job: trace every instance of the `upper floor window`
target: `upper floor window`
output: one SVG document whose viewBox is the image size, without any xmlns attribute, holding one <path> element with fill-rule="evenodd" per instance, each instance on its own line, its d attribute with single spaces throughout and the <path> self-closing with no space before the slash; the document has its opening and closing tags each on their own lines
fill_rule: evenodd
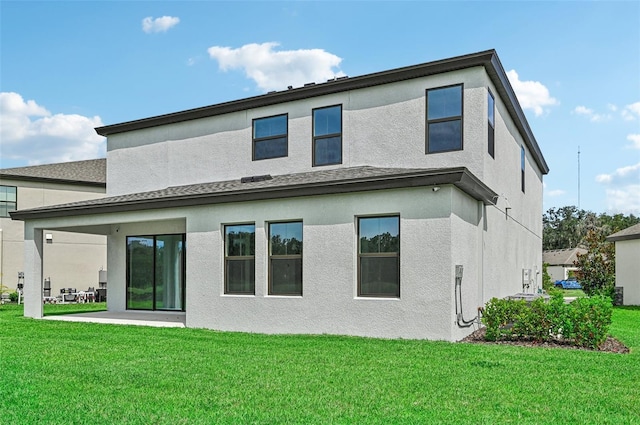
<svg viewBox="0 0 640 425">
<path fill-rule="evenodd" d="M 258 160 L 271 158 L 284 157 L 288 156 L 288 116 L 286 114 L 253 120 L 253 160 Z"/>
<path fill-rule="evenodd" d="M 488 111 L 488 153 L 495 159 L 495 101 L 491 91 L 488 90 Z"/>
<path fill-rule="evenodd" d="M 400 297 L 400 253 L 399 216 L 384 216 L 382 217 L 358 217 L 358 296 Z"/>
<path fill-rule="evenodd" d="M 462 113 L 463 109 L 462 100 L 462 85 L 452 86 L 427 90 L 427 118 L 426 153 L 433 153 L 460 150 L 463 148 L 462 137 Z"/>
<path fill-rule="evenodd" d="M 525 150 L 524 146 L 521 146 L 521 189 L 524 194 L 525 190 L 525 162 L 526 164 Z"/>
<path fill-rule="evenodd" d="M 0 185 L 0 217 L 9 217 L 9 212 L 15 211 L 17 208 L 17 188 L 13 186 L 8 186 Z"/>
<path fill-rule="evenodd" d="M 313 166 L 329 165 L 342 163 L 342 105 L 313 109 Z"/>
<path fill-rule="evenodd" d="M 255 224 L 242 224 L 240 225 L 228 225 L 224 226 L 225 238 L 225 294 L 255 294 Z"/>
<path fill-rule="evenodd" d="M 302 255 L 303 243 L 302 222 L 269 223 L 269 295 L 302 295 Z"/>
</svg>

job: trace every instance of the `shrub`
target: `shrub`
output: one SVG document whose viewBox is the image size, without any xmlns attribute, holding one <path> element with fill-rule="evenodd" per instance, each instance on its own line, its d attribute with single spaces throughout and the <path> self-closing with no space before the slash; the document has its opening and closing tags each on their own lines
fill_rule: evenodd
<svg viewBox="0 0 640 425">
<path fill-rule="evenodd" d="M 602 344 L 606 339 L 608 329 L 611 323 L 611 318 L 613 309 L 611 299 L 605 296 L 599 295 L 591 297 L 578 298 L 570 304 L 568 306 L 569 313 L 573 327 L 570 337 L 577 345 L 585 347 L 596 348 Z"/>
<path fill-rule="evenodd" d="M 570 341 L 575 345 L 583 347 L 596 348 L 604 342 L 611 322 L 612 308 L 611 298 L 601 296 L 596 296 L 588 298 L 579 298 L 570 304 L 565 304 L 561 292 L 554 292 L 548 301 L 541 297 L 529 303 L 523 300 L 491 299 L 485 306 L 482 317 L 482 321 L 486 327 L 485 339 L 491 341 L 502 339 L 523 339 L 541 342 L 553 339 Z"/>
<path fill-rule="evenodd" d="M 9 294 L 9 298 L 11 302 L 17 302 L 18 300 L 18 294 L 17 292 L 13 292 Z"/>
</svg>

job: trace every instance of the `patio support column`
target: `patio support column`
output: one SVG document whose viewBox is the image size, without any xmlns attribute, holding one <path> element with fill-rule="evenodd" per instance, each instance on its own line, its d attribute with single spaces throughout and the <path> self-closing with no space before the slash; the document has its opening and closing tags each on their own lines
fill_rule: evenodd
<svg viewBox="0 0 640 425">
<path fill-rule="evenodd" d="M 23 294 L 24 292 L 24 316 L 34 318 L 43 318 L 43 277 L 42 273 L 43 255 L 43 229 L 35 228 L 27 222 L 25 223 L 24 240 L 25 253 L 24 262 L 24 274 L 25 276 Z"/>
</svg>

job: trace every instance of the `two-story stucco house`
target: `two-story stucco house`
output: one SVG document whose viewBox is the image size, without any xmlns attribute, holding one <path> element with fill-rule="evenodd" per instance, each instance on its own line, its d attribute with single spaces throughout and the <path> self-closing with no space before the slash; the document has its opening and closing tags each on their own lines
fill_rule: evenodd
<svg viewBox="0 0 640 425">
<path fill-rule="evenodd" d="M 549 170 L 495 51 L 489 51 L 351 78 L 342 78 L 215 105 L 98 128 L 96 132 L 107 137 L 107 198 L 14 212 L 12 218 L 25 221 L 28 290 L 36 300 L 41 288 L 41 229 L 57 229 L 108 236 L 109 311 L 155 310 L 184 312 L 187 327 L 270 333 L 319 333 L 458 340 L 472 331 L 469 324 L 488 299 L 537 289 L 542 262 L 542 178 Z M 42 305 L 33 301 L 25 307 L 25 316 L 42 317 Z"/>
<path fill-rule="evenodd" d="M 24 282 L 24 222 L 11 220 L 10 215 L 11 211 L 35 208 L 68 202 L 83 201 L 104 197 L 106 189 L 106 158 L 89 160 L 0 169 L 0 285 L 4 286 L 6 291 L 12 291 Z M 86 290 L 90 287 L 98 287 L 99 270 L 106 267 L 106 237 L 101 235 L 60 232 L 46 228 L 43 233 L 44 243 L 42 247 L 42 280 L 47 290 L 43 293 L 56 297 L 62 288 L 74 288 L 78 290 Z"/>
</svg>

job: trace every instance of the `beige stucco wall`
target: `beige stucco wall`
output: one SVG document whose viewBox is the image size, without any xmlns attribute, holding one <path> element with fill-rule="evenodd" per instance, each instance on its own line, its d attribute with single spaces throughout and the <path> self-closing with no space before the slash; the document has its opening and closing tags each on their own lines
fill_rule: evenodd
<svg viewBox="0 0 640 425">
<path fill-rule="evenodd" d="M 106 238 L 102 236 L 72 233 L 43 229 L 43 239 L 48 234 L 52 235 L 51 243 L 43 243 L 44 261 L 41 278 L 50 278 L 52 286 L 51 295 L 58 295 L 61 288 L 87 289 L 91 286 L 98 287 L 98 272 L 101 267 L 106 269 Z M 105 189 L 101 187 L 8 179 L 3 178 L 0 184 L 17 187 L 17 209 L 25 209 L 97 198 L 105 196 Z M 24 272 L 25 267 L 24 222 L 14 221 L 9 218 L 0 218 L 0 227 L 2 232 L 0 240 L 1 246 L 0 266 L 2 284 L 15 291 L 18 281 L 18 272 Z"/>
<path fill-rule="evenodd" d="M 620 241 L 615 242 L 616 258 L 616 286 L 620 286 L 624 288 L 624 305 L 640 305 L 640 260 L 640 239 Z"/>
</svg>

